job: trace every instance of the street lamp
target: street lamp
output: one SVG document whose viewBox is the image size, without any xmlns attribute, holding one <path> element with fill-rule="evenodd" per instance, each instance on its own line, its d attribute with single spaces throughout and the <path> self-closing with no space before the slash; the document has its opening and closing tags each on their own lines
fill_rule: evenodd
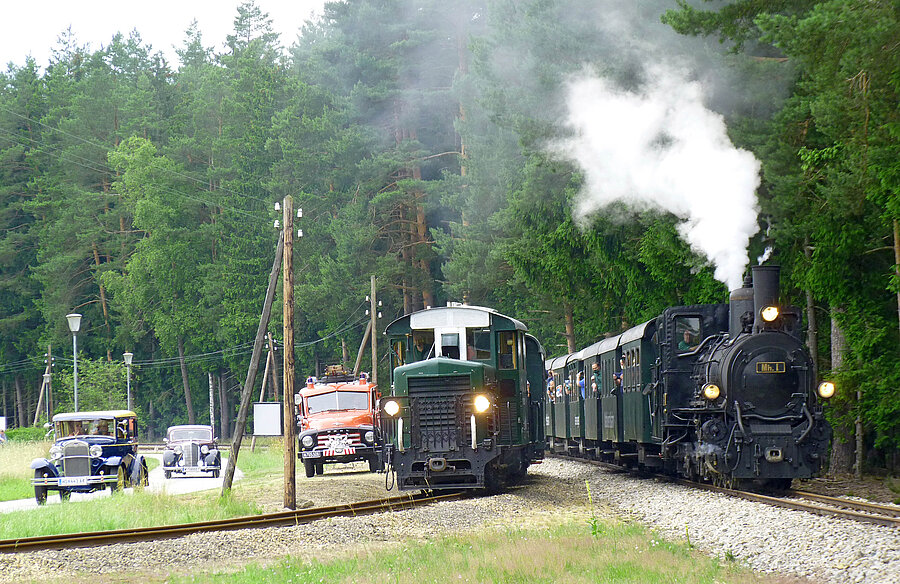
<svg viewBox="0 0 900 584">
<path fill-rule="evenodd" d="M 125 352 L 123 355 L 125 363 L 127 367 L 127 408 L 130 412 L 132 409 L 132 403 L 130 383 L 130 372 L 133 356 L 132 352 Z"/>
<path fill-rule="evenodd" d="M 50 372 L 45 372 L 43 376 L 45 388 L 46 403 L 47 421 L 48 423 L 52 423 L 51 419 L 50 390 L 50 385 L 52 376 Z"/>
<path fill-rule="evenodd" d="M 75 412 L 78 412 L 78 378 L 77 355 L 77 334 L 80 329 L 82 315 L 77 313 L 66 314 L 68 326 L 73 335 L 73 351 L 74 373 L 74 408 Z"/>
</svg>

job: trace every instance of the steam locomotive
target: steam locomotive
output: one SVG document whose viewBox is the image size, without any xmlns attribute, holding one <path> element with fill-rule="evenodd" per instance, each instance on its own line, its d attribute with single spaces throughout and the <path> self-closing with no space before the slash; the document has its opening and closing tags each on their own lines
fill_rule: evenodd
<svg viewBox="0 0 900 584">
<path fill-rule="evenodd" d="M 793 479 L 814 476 L 822 466 L 832 431 L 822 412 L 822 401 L 834 395 L 835 385 L 827 381 L 816 385 L 813 363 L 800 338 L 800 310 L 778 305 L 779 269 L 775 266 L 754 266 L 742 287 L 731 292 L 729 304 L 698 305 L 667 308 L 660 316 L 582 350 L 545 361 L 549 375 L 545 388 L 544 431 L 550 451 L 594 458 L 631 467 L 643 467 L 729 487 L 775 489 L 788 487 Z"/>
<path fill-rule="evenodd" d="M 520 321 L 503 315 L 492 309 L 452 303 L 445 307 L 432 308 L 407 315 L 389 324 L 385 331 L 390 343 L 391 373 L 391 391 L 380 400 L 379 417 L 380 434 L 385 440 L 382 459 L 388 471 L 395 470 L 398 489 L 484 489 L 494 491 L 525 476 L 528 466 L 543 459 L 545 445 L 542 421 L 545 354 L 540 344 Z"/>
</svg>

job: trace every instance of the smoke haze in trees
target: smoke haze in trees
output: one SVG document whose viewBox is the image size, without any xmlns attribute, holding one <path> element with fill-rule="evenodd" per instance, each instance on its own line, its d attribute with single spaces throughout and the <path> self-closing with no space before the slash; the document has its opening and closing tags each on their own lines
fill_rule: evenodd
<svg viewBox="0 0 900 584">
<path fill-rule="evenodd" d="M 756 190 L 759 185 L 760 164 L 750 152 L 736 148 L 728 138 L 724 118 L 709 108 L 711 101 L 730 109 L 734 104 L 733 93 L 740 93 L 739 78 L 723 75 L 723 67 L 698 39 L 684 39 L 657 21 L 647 18 L 647 3 L 640 11 L 629 3 L 604 2 L 603 18 L 599 13 L 593 15 L 607 38 L 618 38 L 621 52 L 635 73 L 624 79 L 590 68 L 571 76 L 565 88 L 566 115 L 563 122 L 570 136 L 549 146 L 552 152 L 576 163 L 584 174 L 584 184 L 573 211 L 581 225 L 589 225 L 591 216 L 608 211 L 611 202 L 623 202 L 636 211 L 651 208 L 667 210 L 681 219 L 679 234 L 693 249 L 715 265 L 715 277 L 732 289 L 740 287 L 750 239 L 758 231 Z"/>
</svg>

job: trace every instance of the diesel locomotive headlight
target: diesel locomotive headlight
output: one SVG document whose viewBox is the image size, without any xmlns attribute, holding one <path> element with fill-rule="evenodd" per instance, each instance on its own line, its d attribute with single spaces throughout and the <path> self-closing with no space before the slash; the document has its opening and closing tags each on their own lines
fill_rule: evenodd
<svg viewBox="0 0 900 584">
<path fill-rule="evenodd" d="M 62 457 L 63 451 L 61 447 L 57 445 L 52 445 L 49 452 L 51 459 L 56 460 Z"/>
<path fill-rule="evenodd" d="M 703 396 L 707 399 L 711 401 L 717 399 L 720 394 L 720 389 L 717 385 L 713 384 L 705 384 L 702 390 Z"/>
<path fill-rule="evenodd" d="M 312 447 L 314 443 L 313 436 L 311 435 L 306 435 L 301 439 L 301 443 L 304 447 L 308 448 Z"/>
<path fill-rule="evenodd" d="M 390 400 L 384 404 L 383 409 L 385 413 L 392 417 L 396 416 L 400 410 L 400 406 L 398 402 L 393 400 Z"/>
<path fill-rule="evenodd" d="M 820 383 L 817 390 L 820 397 L 824 399 L 829 399 L 834 395 L 836 387 L 835 387 L 834 383 L 827 381 Z"/>
<path fill-rule="evenodd" d="M 477 395 L 473 403 L 474 408 L 477 413 L 483 413 L 489 409 L 491 405 L 491 403 L 488 397 L 484 395 Z"/>
<path fill-rule="evenodd" d="M 762 317 L 765 322 L 773 322 L 779 315 L 779 309 L 775 306 L 767 306 L 762 309 L 761 314 Z"/>
<path fill-rule="evenodd" d="M 89 452 L 91 457 L 94 458 L 99 458 L 102 454 L 102 447 L 99 445 L 95 444 L 90 447 Z"/>
<path fill-rule="evenodd" d="M 367 443 L 373 443 L 375 438 L 375 436 L 374 431 L 370 430 L 365 432 L 364 438 Z"/>
<path fill-rule="evenodd" d="M 209 453 L 209 446 L 207 445 L 202 445 L 200 449 L 201 454 L 205 455 Z"/>
</svg>

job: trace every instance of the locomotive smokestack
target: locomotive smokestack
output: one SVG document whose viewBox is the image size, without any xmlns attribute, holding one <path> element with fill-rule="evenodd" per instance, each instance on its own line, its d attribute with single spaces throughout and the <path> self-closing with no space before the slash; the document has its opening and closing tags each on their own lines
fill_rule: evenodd
<svg viewBox="0 0 900 584">
<path fill-rule="evenodd" d="M 780 277 L 780 266 L 758 266 L 751 266 L 753 277 L 754 326 L 755 331 L 762 329 L 762 321 L 759 313 L 762 308 L 769 305 L 777 305 L 779 291 Z"/>
</svg>

